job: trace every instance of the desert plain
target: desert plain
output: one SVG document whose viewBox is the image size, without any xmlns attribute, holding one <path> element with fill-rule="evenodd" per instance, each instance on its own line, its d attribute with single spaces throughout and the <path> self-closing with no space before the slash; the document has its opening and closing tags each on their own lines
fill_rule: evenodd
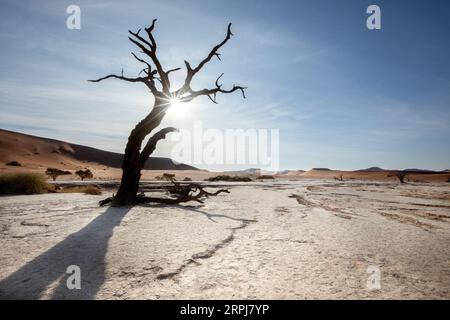
<svg viewBox="0 0 450 320">
<path fill-rule="evenodd" d="M 82 182 L 72 176 L 62 176 L 52 183 L 62 186 L 68 185 L 95 184 L 103 190 L 101 196 L 76 193 L 51 193 L 0 197 L 0 298 L 5 299 L 450 299 L 450 185 L 448 172 L 433 174 L 410 174 L 407 183 L 401 183 L 387 172 L 356 172 L 325 170 L 293 171 L 275 174 L 274 179 L 258 180 L 257 176 L 244 172 L 232 174 L 251 176 L 251 182 L 208 182 L 204 179 L 219 174 L 202 170 L 173 170 L 169 167 L 158 170 L 143 170 L 141 189 L 147 194 L 162 193 L 154 188 L 168 183 L 154 178 L 170 171 L 181 181 L 187 176 L 212 191 L 222 187 L 230 192 L 206 199 L 203 203 L 191 202 L 174 205 L 145 204 L 121 208 L 99 207 L 98 201 L 115 193 L 121 169 L 94 162 L 90 151 L 52 140 L 48 140 L 3 131 L 0 147 L 2 163 L 17 159 L 22 166 L 0 165 L 0 173 L 34 172 L 41 173 L 50 165 L 71 171 L 88 166 L 94 172 L 94 179 Z M 75 265 L 80 269 L 81 289 L 69 289 L 67 283 L 71 275 L 67 268 Z"/>
<path fill-rule="evenodd" d="M 412 183 L 401 185 L 396 182 L 339 181 L 319 179 L 295 181 L 280 180 L 243 183 L 218 183 L 231 191 L 209 199 L 203 204 L 190 203 L 173 206 L 145 205 L 123 208 L 98 207 L 98 202 L 105 195 L 63 194 L 50 194 L 26 196 L 9 196 L 0 198 L 0 294 L 1 298 L 60 299 L 365 299 L 450 299 L 450 187 L 444 183 Z M 81 270 L 81 290 L 69 290 L 66 285 L 68 265 L 78 265 Z M 379 288 L 372 288 L 369 283 L 374 269 L 379 277 Z"/>
</svg>

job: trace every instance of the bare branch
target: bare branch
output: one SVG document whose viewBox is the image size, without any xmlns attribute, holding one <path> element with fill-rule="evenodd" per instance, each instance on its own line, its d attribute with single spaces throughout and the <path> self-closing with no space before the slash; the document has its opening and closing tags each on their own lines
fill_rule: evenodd
<svg viewBox="0 0 450 320">
<path fill-rule="evenodd" d="M 147 143 L 143 149 L 139 157 L 140 162 L 143 164 L 153 152 L 154 151 L 159 140 L 165 139 L 166 135 L 169 133 L 178 131 L 179 130 L 173 127 L 168 127 L 163 129 L 162 129 L 154 134 L 152 137 L 150 137 Z"/>
<path fill-rule="evenodd" d="M 217 93 L 231 93 L 237 91 L 241 91 L 242 95 L 244 99 L 246 98 L 245 93 L 246 87 L 235 85 L 230 89 L 224 89 L 222 88 L 222 84 L 219 83 L 220 78 L 223 76 L 223 73 L 216 79 L 215 84 L 216 87 L 212 89 L 204 89 L 197 91 L 190 89 L 188 91 L 189 94 L 185 96 L 180 97 L 179 100 L 183 102 L 189 102 L 196 98 L 196 97 L 203 96 L 207 96 L 212 102 L 217 103 L 216 97 Z"/>
<path fill-rule="evenodd" d="M 203 67 L 208 62 L 215 56 L 220 60 L 220 55 L 218 51 L 231 37 L 233 35 L 231 31 L 231 23 L 228 24 L 227 32 L 226 36 L 223 41 L 214 47 L 210 52 L 207 57 L 200 62 L 198 66 L 193 69 L 190 65 L 189 62 L 185 61 L 187 72 L 186 78 L 184 83 L 182 87 L 175 93 L 178 95 L 182 95 L 190 90 L 191 82 L 196 73 L 198 73 Z"/>
<path fill-rule="evenodd" d="M 218 51 L 231 37 L 233 35 L 231 31 L 231 23 L 229 23 L 228 26 L 227 30 L 227 34 L 224 40 L 220 43 L 214 47 L 205 59 L 201 61 L 197 67 L 193 69 L 194 74 L 200 71 L 205 64 L 209 62 L 212 58 L 214 56 L 215 56 L 220 59 Z"/>
<path fill-rule="evenodd" d="M 90 82 L 99 82 L 106 79 L 113 78 L 114 78 L 130 82 L 145 82 L 146 79 L 142 77 L 132 78 L 125 77 L 123 76 L 124 75 L 120 76 L 112 74 L 101 78 L 93 80 L 87 80 Z M 122 73 L 123 75 L 123 71 L 122 69 Z"/>
<path fill-rule="evenodd" d="M 149 69 L 147 68 L 142 69 L 138 74 L 139 75 L 141 75 L 142 73 L 146 73 L 144 74 L 149 75 L 149 71 L 148 73 Z"/>
<path fill-rule="evenodd" d="M 246 87 L 239 86 L 235 85 L 229 90 L 223 89 L 221 84 L 219 84 L 219 80 L 223 75 L 223 73 L 216 79 L 215 84 L 216 87 L 212 89 L 205 89 L 197 91 L 191 89 L 191 82 L 196 73 L 198 73 L 203 67 L 206 64 L 215 56 L 220 60 L 220 54 L 218 51 L 222 46 L 226 44 L 233 34 L 231 31 L 231 23 L 228 24 L 226 37 L 217 45 L 211 50 L 207 57 L 200 62 L 195 68 L 192 68 L 189 62 L 184 61 L 186 66 L 187 73 L 184 84 L 181 88 L 174 92 L 174 96 L 180 97 L 180 101 L 188 102 L 199 96 L 207 96 L 213 103 L 217 103 L 216 97 L 217 93 L 231 93 L 235 91 L 240 91 L 245 99 L 245 91 Z M 188 93 L 188 95 L 184 94 Z"/>
<path fill-rule="evenodd" d="M 140 29 L 135 33 L 134 33 L 130 30 L 128 30 L 129 33 L 138 39 L 138 40 L 147 45 L 151 48 L 152 48 L 152 44 L 150 43 L 139 35 L 139 33 L 141 29 Z"/>
<path fill-rule="evenodd" d="M 216 94 L 212 95 L 214 96 L 208 95 L 207 96 L 213 103 L 218 104 L 218 102 L 216 100 Z"/>
<path fill-rule="evenodd" d="M 175 69 L 171 69 L 167 71 L 166 70 L 166 75 L 169 75 L 169 73 L 174 72 L 182 69 L 180 68 L 173 68 Z"/>
<path fill-rule="evenodd" d="M 143 53 L 150 57 L 156 69 L 160 76 L 162 85 L 162 89 L 165 94 L 170 95 L 170 83 L 167 74 L 164 70 L 156 54 L 157 45 L 152 33 L 153 29 L 154 30 L 156 19 L 154 19 L 150 27 L 145 29 L 150 40 L 150 42 L 146 40 L 141 36 L 139 35 L 139 31 L 135 33 L 131 31 L 129 31 L 130 34 L 138 40 L 136 40 L 130 37 L 127 38 L 140 49 L 141 49 Z M 149 48 L 145 47 L 148 46 Z"/>
<path fill-rule="evenodd" d="M 150 72 L 152 68 L 150 64 L 146 61 L 136 56 L 137 55 L 133 52 L 131 52 L 131 53 L 136 60 L 140 62 L 146 64 L 148 68 Z"/>
<path fill-rule="evenodd" d="M 192 72 L 192 68 L 189 62 L 185 60 L 184 61 L 185 65 L 189 75 L 189 72 Z"/>
<path fill-rule="evenodd" d="M 143 83 L 149 88 L 153 95 L 157 96 L 159 93 L 154 84 L 153 78 L 151 77 L 141 77 L 131 78 L 123 76 L 123 69 L 122 71 L 122 75 L 120 76 L 112 74 L 101 78 L 92 80 L 87 80 L 90 82 L 99 82 L 108 79 L 113 78 L 123 80 L 128 82 L 132 82 L 136 83 L 137 82 L 141 82 Z"/>
<path fill-rule="evenodd" d="M 219 83 L 220 78 L 225 74 L 223 73 L 222 72 L 216 80 L 215 83 L 216 87 L 220 88 L 221 86 Z"/>
<path fill-rule="evenodd" d="M 151 26 L 149 28 L 145 28 L 145 30 L 147 33 L 149 38 L 152 43 L 152 50 L 154 50 L 155 51 L 157 46 L 154 38 L 152 32 L 155 26 L 157 19 L 153 19 Z"/>
<path fill-rule="evenodd" d="M 137 41 L 130 37 L 127 38 L 134 44 L 141 49 L 141 51 L 149 56 L 151 56 L 152 52 L 152 51 L 148 49 L 143 45 Z"/>
</svg>

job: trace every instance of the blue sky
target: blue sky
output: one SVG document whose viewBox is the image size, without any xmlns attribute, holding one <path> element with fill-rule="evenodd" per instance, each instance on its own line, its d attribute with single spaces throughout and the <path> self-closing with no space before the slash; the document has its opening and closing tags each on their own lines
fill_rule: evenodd
<svg viewBox="0 0 450 320">
<path fill-rule="evenodd" d="M 188 129 L 195 120 L 201 120 L 204 128 L 276 128 L 280 130 L 280 168 L 285 169 L 307 169 L 314 167 L 357 169 L 373 166 L 388 168 L 426 168 L 443 170 L 450 167 L 450 3 L 446 1 L 368 1 L 362 0 L 336 1 L 224 1 L 204 0 L 182 1 L 10 1 L 0 0 L 0 127 L 119 152 L 123 151 L 129 131 L 148 112 L 151 105 L 151 97 L 143 86 L 113 80 L 95 84 L 85 80 L 122 71 L 131 76 L 141 69 L 129 52 L 135 49 L 127 39 L 127 29 L 135 30 L 149 25 L 153 18 L 158 18 L 155 35 L 158 42 L 160 59 L 168 67 L 182 67 L 185 59 L 196 65 L 223 36 L 228 22 L 233 22 L 234 36 L 221 51 L 222 62 L 215 60 L 206 67 L 195 84 L 199 88 L 212 85 L 218 74 L 224 72 L 223 85 L 241 84 L 248 86 L 247 99 L 243 100 L 239 94 L 218 96 L 219 104 L 214 106 L 207 98 L 195 101 L 183 116 L 169 115 L 163 123 Z M 371 31 L 366 28 L 366 9 L 372 3 L 381 7 L 382 29 Z M 67 30 L 66 25 L 66 7 L 75 3 L 81 7 L 81 30 Z M 169 156 L 170 143 L 162 142 L 156 155 Z M 202 166 L 209 169 L 234 169 L 230 167 Z M 180 82 L 184 73 L 180 72 L 173 80 Z"/>
</svg>

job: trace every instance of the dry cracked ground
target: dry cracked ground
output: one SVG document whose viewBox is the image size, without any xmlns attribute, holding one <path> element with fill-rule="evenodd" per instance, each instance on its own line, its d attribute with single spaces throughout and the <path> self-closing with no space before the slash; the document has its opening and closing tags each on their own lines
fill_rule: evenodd
<svg viewBox="0 0 450 320">
<path fill-rule="evenodd" d="M 433 299 L 450 298 L 450 184 L 409 184 L 311 181 L 236 184 L 229 186 L 231 193 L 208 199 L 204 205 L 154 206 L 138 206 L 131 208 L 98 208 L 97 201 L 105 197 L 76 194 L 51 194 L 0 198 L 0 297 L 10 299 L 19 298 L 42 299 L 254 299 L 394 299 Z M 68 290 L 66 283 L 68 265 L 78 265 L 81 271 L 81 289 Z M 366 286 L 373 270 L 379 270 L 379 289 Z"/>
</svg>

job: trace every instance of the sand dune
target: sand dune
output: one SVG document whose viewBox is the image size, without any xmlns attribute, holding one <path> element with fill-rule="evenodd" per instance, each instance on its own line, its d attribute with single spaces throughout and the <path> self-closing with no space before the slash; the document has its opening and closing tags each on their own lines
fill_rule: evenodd
<svg viewBox="0 0 450 320">
<path fill-rule="evenodd" d="M 303 179 L 340 179 L 341 175 L 344 181 L 353 180 L 362 180 L 385 181 L 398 181 L 396 177 L 391 176 L 395 171 L 391 170 L 377 171 L 352 171 L 330 170 L 321 170 L 313 169 L 308 171 L 290 171 L 286 173 L 277 175 L 278 178 L 284 178 L 292 180 Z M 446 182 L 450 177 L 450 173 L 446 172 L 435 173 L 431 172 L 429 173 L 412 173 L 408 174 L 408 179 L 412 182 Z"/>
<path fill-rule="evenodd" d="M 33 136 L 11 131 L 0 129 L 0 172 L 7 172 L 28 171 L 43 172 L 48 167 L 54 167 L 66 170 L 75 170 L 88 167 L 95 172 L 99 176 L 109 176 L 112 178 L 120 175 L 120 171 L 123 155 L 118 153 L 110 152 L 57 140 Z M 191 166 L 183 164 L 177 164 L 168 158 L 151 157 L 146 164 L 145 169 L 150 170 L 198 170 Z M 17 167 L 5 165 L 11 161 L 17 161 L 23 166 Z"/>
<path fill-rule="evenodd" d="M 33 136 L 0 129 L 0 173 L 15 172 L 29 172 L 44 173 L 47 167 L 54 167 L 65 170 L 74 171 L 79 169 L 88 168 L 93 171 L 95 179 L 106 180 L 115 180 L 120 179 L 122 170 L 120 170 L 123 154 L 110 152 L 57 140 Z M 260 174 L 259 169 L 251 169 L 239 171 L 219 172 L 211 172 L 204 170 L 200 170 L 192 166 L 184 164 L 177 164 L 168 158 L 151 157 L 147 162 L 142 174 L 142 180 L 153 180 L 165 172 L 171 172 L 176 174 L 177 179 L 188 177 L 194 180 L 200 180 L 220 174 L 247 176 L 255 178 Z M 396 177 L 390 177 L 393 171 L 386 170 L 382 171 L 376 170 L 343 171 L 317 168 L 308 171 L 300 170 L 287 170 L 279 174 L 275 174 L 276 178 L 285 180 L 320 179 L 333 179 L 341 177 L 345 180 L 362 180 L 395 181 Z M 444 172 L 436 173 L 412 173 L 408 175 L 411 182 L 446 182 L 450 177 L 450 172 Z M 60 176 L 57 180 L 74 180 L 74 175 Z M 18 167 L 5 165 L 11 161 L 18 161 L 22 166 Z"/>
</svg>

